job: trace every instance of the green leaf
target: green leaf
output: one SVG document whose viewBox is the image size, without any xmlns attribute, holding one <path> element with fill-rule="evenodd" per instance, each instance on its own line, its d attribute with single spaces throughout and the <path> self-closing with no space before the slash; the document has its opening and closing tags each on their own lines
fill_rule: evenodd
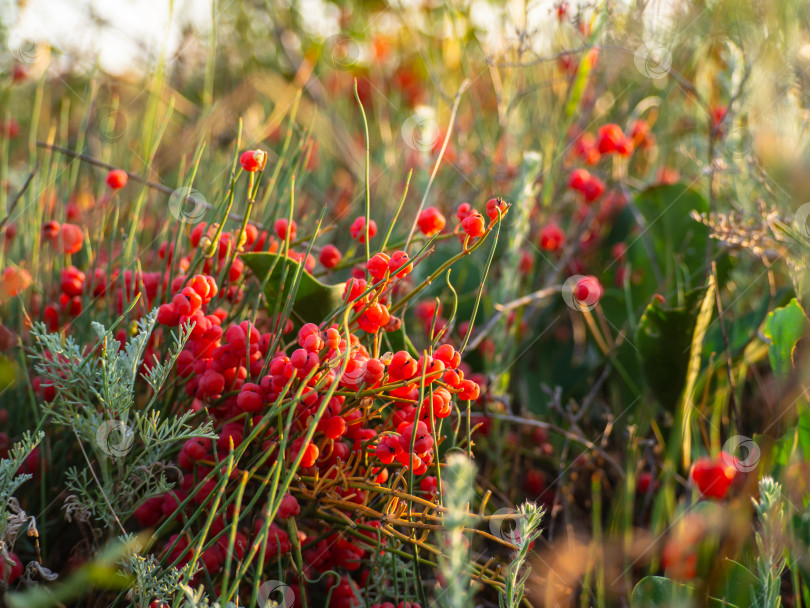
<svg viewBox="0 0 810 608">
<path fill-rule="evenodd" d="M 705 293 L 704 287 L 685 293 L 683 305 L 671 307 L 662 304 L 656 297 L 651 301 L 641 318 L 636 332 L 635 343 L 638 349 L 645 381 L 658 401 L 670 411 L 674 411 L 685 385 L 692 339 L 702 299 Z"/>
<path fill-rule="evenodd" d="M 714 584 L 709 593 L 711 600 L 710 606 L 724 607 L 735 606 L 739 608 L 748 608 L 753 606 L 751 589 L 759 584 L 759 579 L 754 574 L 741 564 L 733 560 L 725 559 L 719 566 L 719 573 Z"/>
<path fill-rule="evenodd" d="M 268 308 L 272 313 L 276 300 L 280 297 L 288 298 L 300 263 L 277 254 L 265 252 L 241 254 L 241 258 L 263 285 Z M 299 283 L 292 307 L 293 312 L 305 322 L 313 322 L 318 323 L 330 315 L 342 305 L 344 284 L 330 285 L 322 283 L 305 270 L 301 269 Z M 283 284 L 281 284 L 285 268 L 289 270 Z"/>
<path fill-rule="evenodd" d="M 709 212 L 709 204 L 700 193 L 683 184 L 651 186 L 637 195 L 634 200 L 636 207 L 643 217 L 644 225 L 640 228 L 646 232 L 637 240 L 647 239 L 654 253 L 660 269 L 665 277 L 672 279 L 679 264 L 684 264 L 693 276 L 703 277 L 702 270 L 706 263 L 706 247 L 708 239 L 708 228 L 692 219 L 690 211 Z M 644 254 L 649 255 L 650 251 L 645 247 Z"/>
<path fill-rule="evenodd" d="M 688 599 L 691 593 L 691 588 L 665 577 L 655 576 L 648 576 L 639 581 L 633 590 L 631 597 L 631 608 L 653 608 L 664 607 L 671 608 L 692 605 L 691 601 Z"/>
<path fill-rule="evenodd" d="M 769 348 L 769 357 L 772 368 L 776 376 L 783 378 L 788 376 L 792 368 L 792 355 L 796 344 L 803 335 L 807 326 L 807 318 L 798 300 L 794 298 L 784 307 L 778 308 L 768 314 L 763 333 L 770 341 Z"/>
</svg>

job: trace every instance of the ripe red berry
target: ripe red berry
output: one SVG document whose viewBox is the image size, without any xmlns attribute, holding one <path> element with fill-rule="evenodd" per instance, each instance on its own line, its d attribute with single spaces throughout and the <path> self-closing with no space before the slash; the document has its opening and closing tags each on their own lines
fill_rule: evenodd
<svg viewBox="0 0 810 608">
<path fill-rule="evenodd" d="M 243 169 L 248 172 L 256 172 L 264 169 L 267 158 L 266 152 L 259 150 L 250 150 L 243 153 L 240 158 L 240 163 Z"/>
<path fill-rule="evenodd" d="M 456 214 L 457 219 L 461 222 L 473 212 L 472 208 L 470 204 L 465 202 L 459 205 L 457 209 Z"/>
<path fill-rule="evenodd" d="M 622 156 L 629 156 L 633 150 L 633 141 L 628 137 L 624 133 L 620 126 L 613 123 L 601 126 L 598 130 L 598 146 L 600 153 L 616 153 Z"/>
<path fill-rule="evenodd" d="M 576 169 L 570 174 L 568 184 L 570 188 L 579 191 L 583 196 L 586 202 L 592 202 L 601 197 L 605 190 L 605 185 L 598 177 L 591 175 L 586 169 Z"/>
<path fill-rule="evenodd" d="M 2 289 L 2 293 L 9 298 L 17 296 L 24 291 L 31 285 L 32 279 L 29 273 L 25 270 L 15 266 L 10 266 L 3 270 L 1 279 Z"/>
<path fill-rule="evenodd" d="M 574 299 L 581 305 L 591 306 L 595 305 L 602 296 L 603 290 L 601 284 L 596 277 L 590 275 L 581 278 L 574 288 L 573 293 Z"/>
<path fill-rule="evenodd" d="M 475 381 L 468 379 L 461 381 L 460 387 L 460 391 L 458 394 L 459 399 L 463 401 L 472 401 L 477 400 L 480 394 L 480 387 Z"/>
<path fill-rule="evenodd" d="M 72 224 L 66 223 L 61 226 L 59 235 L 51 242 L 59 252 L 63 254 L 72 254 L 76 253 L 82 249 L 84 235 L 82 230 L 79 226 Z"/>
<path fill-rule="evenodd" d="M 297 227 L 295 221 L 290 222 L 288 231 L 288 220 L 283 218 L 276 220 L 274 227 L 275 232 L 279 239 L 286 240 L 289 231 L 289 240 L 294 241 L 296 237 Z"/>
<path fill-rule="evenodd" d="M 490 223 L 498 222 L 498 211 L 500 211 L 502 218 L 509 209 L 509 204 L 501 198 L 492 198 L 487 201 L 487 217 L 489 217 Z"/>
<path fill-rule="evenodd" d="M 279 519 L 285 519 L 298 515 L 300 512 L 300 505 L 295 497 L 288 493 L 282 499 L 277 512 Z"/>
<path fill-rule="evenodd" d="M 61 231 L 61 226 L 58 222 L 54 221 L 50 221 L 43 224 L 41 229 L 43 238 L 50 240 L 56 239 L 59 235 Z"/>
<path fill-rule="evenodd" d="M 128 178 L 128 174 L 124 170 L 118 169 L 114 169 L 109 172 L 106 178 L 106 183 L 112 190 L 118 190 L 122 188 L 127 184 Z"/>
<path fill-rule="evenodd" d="M 326 244 L 321 250 L 319 257 L 319 261 L 325 268 L 330 269 L 334 268 L 342 259 L 342 255 L 338 249 L 333 244 Z"/>
<path fill-rule="evenodd" d="M 483 217 L 479 213 L 474 211 L 462 220 L 461 225 L 466 234 L 471 238 L 481 237 L 485 232 L 485 223 Z"/>
<path fill-rule="evenodd" d="M 695 462 L 690 473 L 691 478 L 703 497 L 721 499 L 726 496 L 736 475 L 736 470 L 733 457 L 722 451 L 717 459 L 702 458 Z"/>
<path fill-rule="evenodd" d="M 388 270 L 390 258 L 386 253 L 378 253 L 369 259 L 366 267 L 371 277 L 376 281 L 382 280 Z"/>
<path fill-rule="evenodd" d="M 539 244 L 541 249 L 545 251 L 558 251 L 564 243 L 565 239 L 565 234 L 558 225 L 552 223 L 543 227 L 540 233 L 540 240 Z"/>
<path fill-rule="evenodd" d="M 298 439 L 293 444 L 293 452 L 296 457 L 298 453 L 303 452 L 303 454 L 300 466 L 304 468 L 312 467 L 315 463 L 319 455 L 319 450 L 317 446 L 312 443 L 309 443 L 302 448 L 303 440 Z"/>
<path fill-rule="evenodd" d="M 14 552 L 8 552 L 8 558 L 14 563 L 10 565 L 3 560 L 2 566 L 0 569 L 0 579 L 4 581 L 9 585 L 16 581 L 20 577 L 23 572 L 23 566 L 21 561 Z"/>
<path fill-rule="evenodd" d="M 252 383 L 245 383 L 242 387 L 237 399 L 237 406 L 242 410 L 248 412 L 255 412 L 262 408 L 264 404 L 264 394 L 260 385 Z"/>
<path fill-rule="evenodd" d="M 386 325 L 390 319 L 390 315 L 386 306 L 377 302 L 368 306 L 368 307 L 357 321 L 360 328 L 369 333 L 374 333 Z"/>
<path fill-rule="evenodd" d="M 417 219 L 417 224 L 419 229 L 425 236 L 429 237 L 439 233 L 446 226 L 446 220 L 439 210 L 434 207 L 429 207 L 421 212 Z"/>
<path fill-rule="evenodd" d="M 408 255 L 405 251 L 397 251 L 392 254 L 388 268 L 392 276 L 395 276 L 400 279 L 410 273 L 413 269 L 413 264 L 408 262 L 410 259 Z"/>
<path fill-rule="evenodd" d="M 366 243 L 366 235 L 365 218 L 361 216 L 354 220 L 350 228 L 351 235 L 354 240 L 360 243 Z M 370 220 L 368 227 L 368 234 L 369 238 L 373 238 L 377 232 L 377 226 L 374 220 Z"/>
</svg>

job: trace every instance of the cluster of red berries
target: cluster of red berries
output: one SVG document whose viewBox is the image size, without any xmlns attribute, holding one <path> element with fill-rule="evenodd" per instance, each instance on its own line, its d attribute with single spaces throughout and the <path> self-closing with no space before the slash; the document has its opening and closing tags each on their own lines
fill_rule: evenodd
<svg viewBox="0 0 810 608">
<path fill-rule="evenodd" d="M 385 465 L 397 464 L 422 476 L 433 466 L 436 428 L 434 422 L 451 415 L 453 394 L 462 400 L 477 400 L 480 388 L 474 380 L 464 378 L 459 353 L 448 343 L 417 359 L 404 350 L 382 358 L 373 358 L 354 333 L 342 334 L 336 324 L 322 329 L 313 323 L 304 324 L 297 333 L 297 347 L 287 354 L 273 332 L 261 333 L 249 320 L 224 326 L 225 315 L 222 309 L 208 310 L 219 290 L 213 276 L 199 274 L 189 278 L 178 277 L 173 283 L 178 293 L 158 310 L 158 322 L 172 327 L 193 322 L 189 340 L 178 358 L 177 371 L 197 408 L 206 407 L 216 422 L 218 440 L 191 439 L 180 449 L 177 464 L 184 474 L 180 487 L 163 496 L 150 497 L 135 514 L 142 526 L 153 526 L 169 518 L 178 517 L 177 506 L 190 496 L 189 505 L 202 505 L 216 485 L 214 481 L 200 482 L 221 464 L 223 455 L 242 444 L 247 433 L 258 428 L 257 453 L 269 454 L 268 466 L 275 462 L 281 442 L 278 430 L 262 419 L 272 405 L 301 388 L 303 397 L 294 407 L 292 434 L 284 456 L 289 463 L 300 459 L 300 474 L 334 479 L 349 462 L 377 483 L 384 483 L 390 474 Z M 303 552 L 313 575 L 335 568 L 358 570 L 366 553 L 376 546 L 376 537 L 366 545 L 334 533 Z M 358 313 L 357 324 L 364 331 L 377 330 L 387 314 L 372 291 L 367 295 L 365 281 L 352 278 L 346 284 L 346 299 Z M 368 275 L 382 285 L 411 271 L 412 264 L 403 250 L 390 255 L 380 253 L 368 260 Z M 341 391 L 370 390 L 392 404 L 388 415 L 347 399 L 345 394 L 333 394 L 326 403 L 324 392 L 335 383 Z M 272 521 L 265 560 L 280 556 L 290 551 L 292 545 L 284 526 Z M 209 574 L 215 574 L 224 563 L 226 544 L 218 543 L 199 556 Z M 165 548 L 170 560 L 184 563 L 191 558 L 191 548 L 185 538 L 172 537 Z M 298 499 L 285 496 L 277 518 L 295 517 L 300 511 Z M 262 527 L 262 521 L 239 531 L 239 552 Z M 435 477 L 426 476 L 420 486 L 428 497 L 437 495 Z M 366 498 L 365 490 L 342 491 L 345 500 L 362 504 Z M 321 410 L 314 436 L 308 443 L 304 437 Z M 363 465 L 369 455 L 377 455 L 373 461 Z M 289 325 L 279 330 L 282 334 L 293 329 Z M 341 605 L 337 598 L 331 605 Z"/>
<path fill-rule="evenodd" d="M 61 224 L 55 221 L 50 221 L 43 224 L 41 232 L 43 239 L 50 243 L 54 250 L 61 254 L 74 254 L 79 252 L 82 248 L 84 240 L 84 234 L 81 228 L 75 224 L 67 223 Z"/>
<path fill-rule="evenodd" d="M 569 177 L 568 187 L 579 192 L 587 203 L 592 203 L 601 197 L 605 191 L 605 185 L 602 180 L 585 169 L 580 168 L 572 171 Z"/>
</svg>

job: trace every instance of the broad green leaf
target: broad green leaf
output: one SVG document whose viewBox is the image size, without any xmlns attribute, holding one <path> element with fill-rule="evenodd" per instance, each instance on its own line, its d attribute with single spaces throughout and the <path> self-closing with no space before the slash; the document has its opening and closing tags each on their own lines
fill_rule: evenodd
<svg viewBox="0 0 810 608">
<path fill-rule="evenodd" d="M 260 282 L 264 282 L 264 292 L 269 310 L 273 310 L 278 297 L 289 298 L 295 276 L 300 264 L 293 260 L 274 253 L 265 252 L 241 254 L 242 261 L 249 267 Z M 322 283 L 305 270 L 302 269 L 292 308 L 295 314 L 305 322 L 319 323 L 342 305 L 344 284 L 330 285 Z M 288 269 L 284 285 L 281 285 L 285 267 Z M 284 310 L 282 304 L 279 310 Z"/>
<path fill-rule="evenodd" d="M 685 265 L 693 279 L 699 277 L 702 282 L 703 269 L 706 264 L 706 249 L 708 238 L 708 228 L 692 219 L 690 211 L 707 212 L 709 208 L 708 202 L 700 193 L 682 184 L 651 186 L 637 195 L 634 200 L 636 207 L 643 217 L 642 234 L 637 240 L 646 241 L 643 252 L 646 256 L 654 252 L 657 264 L 665 279 L 672 280 L 679 265 Z"/>
<path fill-rule="evenodd" d="M 728 607 L 747 608 L 755 606 L 752 600 L 752 589 L 759 583 L 759 579 L 749 570 L 741 564 L 727 558 L 720 565 L 720 571 L 714 584 L 709 592 L 711 600 L 710 606 L 719 608 L 721 606 Z"/>
<path fill-rule="evenodd" d="M 685 294 L 683 305 L 671 307 L 661 303 L 654 298 L 643 314 L 636 332 L 635 341 L 638 350 L 645 381 L 658 401 L 670 411 L 674 411 L 686 382 L 690 348 L 695 326 L 705 289 L 696 289 Z"/>
<path fill-rule="evenodd" d="M 674 608 L 692 606 L 691 596 L 692 588 L 665 577 L 657 576 L 648 576 L 640 580 L 632 591 L 631 600 L 631 608 Z"/>
<path fill-rule="evenodd" d="M 765 323 L 763 334 L 770 340 L 769 349 L 769 357 L 772 368 L 777 376 L 783 378 L 788 376 L 792 368 L 792 356 L 795 345 L 803 335 L 807 326 L 807 319 L 803 310 L 797 299 L 793 298 L 785 307 L 778 308 L 768 314 Z"/>
</svg>

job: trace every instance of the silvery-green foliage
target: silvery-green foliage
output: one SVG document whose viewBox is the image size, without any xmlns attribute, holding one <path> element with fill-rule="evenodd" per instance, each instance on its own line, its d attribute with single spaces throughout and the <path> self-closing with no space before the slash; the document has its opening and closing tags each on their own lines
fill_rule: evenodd
<svg viewBox="0 0 810 608">
<path fill-rule="evenodd" d="M 132 574 L 136 581 L 131 591 L 139 606 L 149 606 L 153 600 L 170 603 L 174 598 L 183 580 L 192 577 L 201 567 L 197 565 L 194 572 L 190 571 L 191 565 L 190 563 L 181 568 L 164 568 L 153 555 L 129 554 L 122 564 L 124 571 Z"/>
<path fill-rule="evenodd" d="M 505 589 L 499 594 L 499 603 L 501 608 L 518 608 L 522 601 L 525 590 L 525 584 L 531 571 L 525 565 L 528 553 L 534 541 L 538 538 L 542 531 L 540 526 L 544 515 L 544 509 L 528 501 L 519 507 L 518 514 L 514 519 L 516 528 L 510 535 L 518 548 L 506 570 L 505 579 Z"/>
<path fill-rule="evenodd" d="M 465 455 L 454 454 L 448 457 L 446 467 L 442 472 L 442 481 L 444 485 L 444 506 L 448 509 L 443 518 L 443 542 L 445 550 L 439 560 L 439 567 L 446 581 L 446 588 L 438 592 L 437 604 L 445 608 L 467 608 L 472 605 L 475 590 L 471 583 L 469 568 L 471 561 L 469 553 L 470 544 L 464 533 L 464 528 L 475 524 L 475 517 L 469 512 L 469 506 L 474 496 L 474 487 L 476 472 L 475 466 Z"/>
<path fill-rule="evenodd" d="M 759 499 L 752 499 L 762 529 L 755 534 L 755 541 L 758 548 L 756 566 L 759 583 L 758 588 L 752 591 L 752 605 L 761 608 L 779 608 L 781 604 L 781 579 L 785 566 L 785 548 L 782 540 L 784 528 L 784 511 L 780 484 L 767 475 L 759 481 Z"/>
<path fill-rule="evenodd" d="M 190 411 L 165 418 L 151 408 L 170 375 L 171 371 L 193 328 L 190 323 L 181 327 L 178 334 L 172 333 L 172 345 L 163 362 L 154 359 L 149 370 L 139 375 L 149 337 L 155 325 L 157 313 L 156 308 L 137 322 L 137 332 L 124 347 L 113 337 L 113 328 L 107 329 L 95 321 L 91 324 L 97 340 L 85 350 L 73 338 L 49 333 L 40 322 L 32 330 L 35 347 L 32 357 L 35 369 L 45 384 L 52 384 L 57 392 L 54 402 L 42 405 L 51 422 L 67 428 L 80 442 L 86 466 L 67 468 L 66 485 L 70 493 L 64 507 L 67 517 L 87 521 L 92 517 L 110 528 L 118 519 L 128 519 L 142 498 L 171 490 L 164 472 L 171 452 L 181 443 L 195 437 L 216 438 L 211 421 L 195 428 Z M 151 401 L 143 408 L 134 407 L 139 377 L 152 389 Z"/>
<path fill-rule="evenodd" d="M 8 519 L 8 512 L 7 508 L 9 501 L 20 486 L 32 477 L 30 474 L 16 474 L 20 467 L 44 436 L 42 432 L 32 436 L 29 432 L 25 432 L 20 440 L 9 450 L 8 457 L 0 460 L 0 538 L 3 538 Z"/>
</svg>

